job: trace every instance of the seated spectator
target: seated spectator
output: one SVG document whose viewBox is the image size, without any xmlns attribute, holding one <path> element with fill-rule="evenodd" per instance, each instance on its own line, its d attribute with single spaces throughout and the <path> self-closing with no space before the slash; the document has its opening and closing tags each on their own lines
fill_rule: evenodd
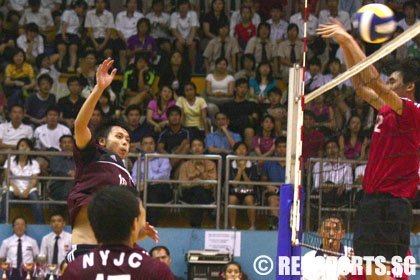
<svg viewBox="0 0 420 280">
<path fill-rule="evenodd" d="M 289 80 L 289 68 L 292 67 L 295 63 L 302 64 L 303 60 L 303 42 L 298 38 L 299 30 L 298 26 L 294 23 L 290 23 L 287 28 L 287 39 L 283 41 L 278 44 L 278 49 L 280 62 L 280 66 L 282 81 L 288 84 Z"/>
<path fill-rule="evenodd" d="M 314 113 L 315 117 L 315 127 L 327 137 L 332 136 L 335 132 L 336 125 L 335 123 L 334 112 L 331 106 L 324 102 L 325 96 L 324 94 L 320 95 L 308 104 L 308 109 Z"/>
<path fill-rule="evenodd" d="M 18 141 L 22 138 L 26 138 L 33 139 L 33 131 L 32 127 L 23 123 L 24 114 L 24 110 L 23 106 L 15 104 L 17 105 L 12 106 L 9 113 L 10 121 L 0 124 L 0 149 L 3 150 L 17 149 L 17 145 Z M 7 155 L 0 155 L 0 163 L 2 166 L 6 159 Z"/>
<path fill-rule="evenodd" d="M 219 111 L 219 107 L 228 102 L 232 100 L 233 95 L 234 91 L 234 84 L 235 84 L 233 76 L 229 75 L 227 71 L 228 62 L 226 58 L 218 58 L 215 63 L 215 67 L 214 71 L 206 76 L 206 90 L 207 100 L 209 104 L 209 116 L 213 121 L 215 114 Z"/>
<path fill-rule="evenodd" d="M 259 25 L 261 21 L 261 19 L 259 15 L 256 11 L 256 6 L 254 0 L 244 0 L 239 10 L 235 10 L 232 14 L 230 20 L 230 37 L 234 37 L 236 25 L 243 21 L 242 14 L 242 7 L 245 6 L 251 9 L 251 19 L 252 23 L 255 27 Z"/>
<path fill-rule="evenodd" d="M 125 106 L 129 106 L 135 104 L 144 108 L 151 98 L 151 88 L 153 83 L 155 79 L 155 72 L 148 66 L 150 65 L 148 59 L 143 54 L 139 54 L 134 58 L 134 63 L 130 64 L 124 74 L 124 78 L 123 89 L 125 92 Z"/>
<path fill-rule="evenodd" d="M 147 111 L 146 120 L 148 125 L 153 129 L 154 133 L 158 134 L 161 133 L 164 128 L 168 126 L 168 109 L 175 105 L 174 94 L 171 88 L 167 86 L 163 86 L 163 87 L 159 89 L 159 92 L 156 99 L 150 101 L 147 107 Z"/>
<path fill-rule="evenodd" d="M 78 0 L 73 3 L 72 8 L 64 11 L 61 17 L 60 26 L 57 32 L 55 39 L 55 43 L 59 57 L 57 62 L 57 66 L 60 71 L 75 72 L 78 57 L 77 55 L 81 41 L 82 29 L 83 25 L 83 20 L 85 16 L 87 8 L 87 3 L 83 0 Z M 69 64 L 65 63 L 67 58 Z M 65 65 L 69 66 L 67 68 L 63 67 Z"/>
<path fill-rule="evenodd" d="M 130 152 L 135 153 L 139 151 L 140 147 L 140 142 L 144 135 L 152 135 L 153 131 L 150 127 L 145 121 L 141 122 L 141 111 L 142 111 L 140 107 L 136 105 L 131 105 L 125 109 L 125 116 L 127 120 L 127 125 L 129 129 L 130 143 Z"/>
<path fill-rule="evenodd" d="M 60 119 L 64 121 L 69 128 L 74 129 L 74 122 L 85 100 L 81 95 L 83 88 L 81 80 L 79 77 L 69 77 L 67 81 L 67 86 L 70 93 L 69 95 L 60 98 L 58 102 L 58 106 L 59 106 L 61 110 Z"/>
<path fill-rule="evenodd" d="M 28 91 L 32 90 L 36 87 L 35 73 L 33 67 L 29 63 L 25 62 L 25 52 L 21 49 L 17 48 L 13 54 L 12 63 L 8 64 L 5 69 L 4 92 L 7 99 L 7 105 L 9 112 L 14 105 L 24 105 L 24 97 L 28 95 Z"/>
<path fill-rule="evenodd" d="M 234 26 L 234 36 L 242 50 L 245 50 L 246 46 L 248 42 L 252 37 L 256 35 L 257 31 L 255 26 L 252 21 L 252 10 L 249 6 L 243 5 L 242 6 L 240 12 L 241 21 Z"/>
<path fill-rule="evenodd" d="M 9 200 L 14 199 L 39 200 L 39 196 L 37 188 L 39 181 L 37 177 L 40 173 L 40 166 L 33 156 L 23 154 L 19 154 L 10 158 L 10 161 L 6 161 L 4 165 L 4 177 L 7 183 L 9 173 L 12 176 L 28 176 L 28 179 L 9 179 L 9 193 L 8 191 Z M 35 221 L 38 224 L 44 224 L 43 205 L 36 203 L 31 204 L 34 215 Z M 32 141 L 27 138 L 21 138 L 17 144 L 17 150 L 22 151 L 32 151 L 34 147 Z M 6 199 L 7 192 L 3 194 L 1 204 L 0 223 L 6 223 Z M 10 203 L 9 208 L 10 210 Z"/>
<path fill-rule="evenodd" d="M 256 71 L 256 75 L 255 79 L 251 79 L 249 82 L 250 86 L 250 97 L 255 100 L 260 104 L 266 103 L 265 104 L 269 103 L 268 98 L 268 92 L 273 88 L 277 86 L 277 83 L 273 76 L 273 68 L 269 62 L 265 61 L 266 62 L 261 62 L 258 66 Z"/>
<path fill-rule="evenodd" d="M 170 267 L 171 262 L 171 258 L 169 249 L 165 246 L 156 246 L 149 250 L 149 254 L 152 258 L 157 259 Z M 175 278 L 175 280 L 182 280 L 185 278 L 174 276 Z"/>
<path fill-rule="evenodd" d="M 205 139 L 206 147 L 208 153 L 213 154 L 217 154 L 226 155 L 232 152 L 232 150 L 236 142 L 243 140 L 240 135 L 231 131 L 228 129 L 229 125 L 229 119 L 226 114 L 222 112 L 218 112 L 215 117 L 216 121 L 217 130 L 212 133 L 208 134 Z"/>
<path fill-rule="evenodd" d="M 324 77 L 321 72 L 321 62 L 318 58 L 314 58 L 310 60 L 308 64 L 309 68 L 308 69 L 305 73 L 305 94 L 307 94 L 324 85 L 325 81 Z"/>
<path fill-rule="evenodd" d="M 47 74 L 42 74 L 37 80 L 38 87 L 39 91 L 32 95 L 28 97 L 25 103 L 25 115 L 33 126 L 37 126 L 45 123 L 47 111 L 49 107 L 56 106 L 56 99 L 55 94 L 50 92 L 53 84 L 53 79 Z"/>
<path fill-rule="evenodd" d="M 100 107 L 98 106 L 96 106 L 89 121 L 88 126 L 91 132 L 94 132 L 99 128 L 103 121 L 104 117 L 103 113 Z"/>
<path fill-rule="evenodd" d="M 266 21 L 270 26 L 270 38 L 272 42 L 276 44 L 276 46 L 287 37 L 287 35 L 288 23 L 284 20 L 282 19 L 283 15 L 283 6 L 280 4 L 275 3 L 277 4 L 272 5 L 270 9 L 270 19 Z"/>
<path fill-rule="evenodd" d="M 15 47 L 15 42 L 12 36 L 7 31 L 4 27 L 5 23 L 6 23 L 4 14 L 0 12 L 0 65 L 1 69 L 5 69 L 4 68 L 7 64 L 11 62 L 11 52 L 12 54 Z"/>
<path fill-rule="evenodd" d="M 145 135 L 141 140 L 141 144 L 140 146 L 142 154 L 141 159 L 141 164 L 137 161 L 134 163 L 132 171 L 132 177 L 135 185 L 139 185 L 142 192 L 144 190 L 145 180 L 144 168 L 145 164 L 145 154 L 156 154 L 156 145 L 155 138 L 151 135 Z M 172 199 L 173 193 L 170 184 L 166 183 L 161 183 L 147 182 L 147 203 L 167 203 Z M 151 158 L 148 163 L 148 180 L 169 180 L 171 173 L 171 165 L 169 159 L 165 158 Z M 147 220 L 151 225 L 156 226 L 158 225 L 161 209 L 156 207 L 149 207 L 147 213 Z M 140 170 L 138 169 L 140 164 Z M 140 176 L 138 179 L 138 173 Z"/>
<path fill-rule="evenodd" d="M 174 44 L 177 50 L 182 54 L 187 50 L 189 60 L 189 64 L 191 68 L 192 73 L 196 73 L 197 38 L 196 37 L 198 34 L 198 29 L 200 26 L 198 18 L 196 12 L 190 9 L 190 4 L 188 0 L 180 0 L 177 4 L 177 11 L 171 14 L 170 25 L 170 29 L 174 38 L 175 36 Z"/>
<path fill-rule="evenodd" d="M 269 106 L 266 110 L 266 113 L 271 116 L 274 120 L 274 129 L 277 136 L 283 135 L 287 133 L 287 110 L 286 105 L 282 105 L 282 92 L 277 86 L 268 91 L 268 96 Z"/>
<path fill-rule="evenodd" d="M 26 61 L 33 66 L 35 66 L 36 59 L 39 54 L 44 53 L 44 41 L 43 37 L 39 34 L 39 30 L 38 26 L 34 23 L 28 23 L 25 27 L 25 32 L 17 38 L 16 43 L 18 48 L 20 48 L 25 51 L 26 57 Z"/>
<path fill-rule="evenodd" d="M 413 42 L 415 42 L 409 46 L 408 51 L 408 57 L 412 57 L 420 59 L 420 34 L 413 38 Z"/>
<path fill-rule="evenodd" d="M 371 137 L 374 127 L 376 117 L 376 113 L 373 107 L 371 106 L 359 96 L 358 95 L 354 95 L 354 107 L 349 115 L 358 114 L 362 121 L 362 128 L 364 135 Z"/>
<path fill-rule="evenodd" d="M 149 19 L 142 17 L 137 22 L 137 33 L 131 36 L 127 40 L 127 56 L 130 61 L 137 55 L 142 55 L 146 59 L 148 63 L 153 63 L 157 56 L 157 45 L 154 39 L 150 34 L 151 25 Z"/>
<path fill-rule="evenodd" d="M 104 91 L 99 100 L 98 104 L 103 112 L 104 120 L 115 119 L 119 117 L 120 112 L 120 108 L 116 107 L 114 103 L 114 102 L 111 101 L 111 99 L 109 91 Z"/>
<path fill-rule="evenodd" d="M 163 130 L 159 136 L 158 143 L 157 152 L 164 154 L 188 154 L 190 149 L 190 135 L 189 130 L 182 126 L 181 120 L 182 116 L 182 110 L 177 106 L 172 106 L 167 109 L 166 114 L 168 121 L 168 126 Z M 176 171 L 176 168 L 180 165 L 181 160 L 177 159 L 171 159 L 172 170 Z"/>
<path fill-rule="evenodd" d="M 186 202 L 192 204 L 209 204 L 214 201 L 215 191 L 215 184 L 211 183 L 194 182 L 201 180 L 217 180 L 217 172 L 216 165 L 212 160 L 198 159 L 192 159 L 184 162 L 182 164 L 179 171 L 179 177 L 178 179 L 185 182 L 180 183 L 180 187 L 181 199 Z M 194 228 L 200 228 L 203 217 L 203 209 L 197 208 L 190 209 L 190 225 Z M 191 153 L 194 155 L 203 155 L 205 150 L 204 140 L 196 138 L 191 141 Z"/>
<path fill-rule="evenodd" d="M 74 160 L 72 155 L 57 155 L 50 158 L 50 172 L 51 176 L 67 177 L 74 177 L 75 173 L 75 165 Z M 60 200 L 67 201 L 68 196 L 72 187 L 74 183 L 74 180 L 51 180 L 48 184 L 49 195 L 52 199 L 56 200 Z M 74 140 L 72 135 L 64 135 L 59 138 L 60 145 L 60 149 L 62 152 L 71 153 L 73 152 Z M 60 205 L 56 207 L 57 211 L 63 215 L 64 217 L 68 217 L 68 212 L 67 205 Z"/>
<path fill-rule="evenodd" d="M 229 37 L 229 29 L 227 21 L 226 23 L 220 25 L 218 32 L 218 36 L 216 36 L 208 42 L 203 54 L 204 58 L 204 63 L 207 74 L 211 73 L 215 68 L 216 60 L 219 58 L 225 58 L 228 62 L 228 71 L 235 72 L 237 68 L 236 57 L 239 52 L 239 46 L 237 41 L 234 37 Z"/>
<path fill-rule="evenodd" d="M 241 78 L 235 81 L 235 85 L 234 100 L 225 104 L 221 107 L 221 111 L 230 119 L 229 127 L 232 131 L 241 135 L 249 147 L 251 148 L 252 138 L 255 134 L 255 127 L 258 122 L 258 109 L 256 103 L 251 101 L 247 100 L 248 88 L 249 90 L 248 80 Z"/>
<path fill-rule="evenodd" d="M 276 76 L 278 68 L 278 51 L 276 50 L 277 44 L 272 42 L 270 39 L 270 26 L 267 22 L 263 22 L 258 25 L 257 34 L 248 41 L 245 49 L 245 53 L 249 53 L 253 54 L 255 58 L 258 65 L 265 61 L 269 61 L 272 67 L 273 71 L 273 75 Z"/>
<path fill-rule="evenodd" d="M 202 23 L 202 28 L 204 37 L 207 42 L 215 38 L 220 35 L 219 32 L 222 26 L 227 26 L 227 32 L 226 37 L 229 33 L 229 29 L 228 25 L 230 21 L 225 13 L 224 0 L 213 0 L 211 3 L 210 11 L 203 15 Z"/>
<path fill-rule="evenodd" d="M 363 160 L 367 159 L 366 150 L 367 145 L 368 147 L 369 140 L 363 132 L 361 125 L 361 118 L 357 115 L 353 115 L 349 120 L 345 128 L 344 132 L 340 135 L 339 139 L 340 157 L 342 158 L 359 160 Z"/>
<path fill-rule="evenodd" d="M 261 180 L 264 181 L 285 183 L 285 178 L 286 164 L 285 159 L 278 161 L 264 161 L 261 172 Z M 280 189 L 281 185 L 275 184 L 277 185 L 269 185 L 265 186 L 267 194 L 266 195 L 269 207 L 279 207 Z M 286 148 L 287 140 L 285 136 L 281 136 L 275 139 L 275 148 L 273 156 L 285 158 L 286 154 Z M 270 210 L 269 223 L 269 230 L 278 230 L 278 217 L 279 213 L 278 209 L 273 209 L 275 210 Z"/>
<path fill-rule="evenodd" d="M 192 82 L 185 84 L 184 91 L 184 96 L 179 96 L 175 104 L 182 109 L 182 115 L 184 120 L 183 125 L 191 130 L 192 133 L 198 137 L 203 138 L 210 132 L 209 128 L 209 124 L 207 118 L 207 104 L 204 98 L 200 97 L 197 93 L 196 85 Z"/>
<path fill-rule="evenodd" d="M 297 25 L 299 30 L 298 33 L 298 38 L 303 39 L 304 33 L 305 11 L 305 0 L 299 0 L 298 3 L 298 12 L 290 16 L 290 18 L 289 23 L 293 23 Z M 309 45 L 312 44 L 317 37 L 316 30 L 318 27 L 318 19 L 314 14 L 310 13 L 307 16 L 307 27 L 306 38 Z M 312 6 L 309 2 L 308 5 L 308 9 L 310 10 Z"/>
<path fill-rule="evenodd" d="M 48 74 L 53 80 L 52 92 L 58 92 L 59 80 L 61 73 L 56 69 L 55 65 L 51 61 L 51 59 L 49 55 L 45 53 L 42 53 L 37 56 L 36 61 L 36 66 L 38 70 L 37 80 L 41 75 L 46 74 Z"/>
<path fill-rule="evenodd" d="M 186 61 L 184 61 L 182 53 L 176 50 L 171 54 L 167 63 L 164 63 L 164 67 L 160 72 L 160 77 L 158 85 L 160 88 L 164 86 L 168 86 L 172 88 L 175 92 L 177 97 L 183 95 L 184 91 L 185 84 L 190 81 L 190 70 L 188 65 Z"/>
<path fill-rule="evenodd" d="M 55 30 L 54 21 L 52 17 L 51 10 L 45 8 L 41 6 L 41 0 L 28 0 L 28 8 L 25 9 L 19 21 L 19 27 L 22 28 L 26 25 L 30 23 L 35 23 L 39 28 L 40 33 L 47 38 L 51 38 Z"/>
<path fill-rule="evenodd" d="M 103 57 L 112 57 L 113 52 L 114 44 L 113 40 L 111 36 L 112 29 L 114 28 L 114 19 L 113 15 L 110 11 L 106 10 L 106 0 L 95 0 L 95 9 L 89 10 L 86 14 L 84 26 L 87 30 L 87 38 L 86 49 L 95 51 Z"/>
<path fill-rule="evenodd" d="M 235 205 L 244 204 L 248 206 L 255 206 L 255 196 L 257 193 L 257 189 L 255 185 L 248 185 L 247 182 L 258 181 L 258 176 L 257 165 L 253 162 L 249 160 L 240 159 L 238 160 L 234 160 L 230 162 L 230 176 L 229 180 L 240 181 L 243 183 L 237 184 L 229 184 L 229 205 Z M 233 153 L 237 156 L 248 156 L 248 150 L 247 145 L 243 142 L 237 142 L 233 147 Z M 236 218 L 237 210 L 234 208 L 228 208 L 229 216 L 229 220 L 231 228 L 236 230 Z M 250 227 L 249 230 L 255 230 L 255 221 L 256 209 L 247 209 L 248 218 L 250 223 Z"/>
<path fill-rule="evenodd" d="M 323 157 L 324 152 L 325 140 L 325 136 L 315 128 L 315 113 L 307 109 L 304 111 L 303 130 L 302 153 L 302 161 L 306 170 L 307 166 L 307 160 L 310 158 L 319 158 Z"/>
<path fill-rule="evenodd" d="M 225 279 L 231 280 L 232 279 L 236 279 L 234 280 L 241 279 L 245 280 L 249 279 L 246 274 L 242 272 L 242 269 L 240 264 L 235 262 L 231 262 L 227 264 L 226 263 L 224 270 L 224 271 L 222 274 L 222 278 Z"/>
<path fill-rule="evenodd" d="M 339 153 L 339 146 L 336 140 L 330 139 L 325 142 L 325 156 L 321 162 L 316 162 L 312 170 L 313 182 L 313 191 L 319 192 L 321 184 L 331 184 L 336 186 L 322 187 L 322 204 L 335 207 L 348 204 L 348 192 L 351 188 L 347 186 L 353 184 L 353 171 L 351 165 L 347 163 L 343 163 L 336 161 L 340 158 Z"/>
<path fill-rule="evenodd" d="M 169 28 L 170 24 L 170 15 L 165 12 L 165 5 L 164 0 L 153 0 L 151 6 L 152 10 L 146 16 L 150 21 L 151 25 L 151 29 L 150 34 L 155 40 L 159 49 L 160 49 L 162 56 L 160 61 L 168 56 L 171 52 L 171 33 Z"/>
<path fill-rule="evenodd" d="M 82 93 L 83 98 L 87 98 L 93 89 L 95 85 L 96 81 L 96 70 L 98 66 L 97 63 L 97 56 L 95 51 L 93 50 L 87 50 L 81 58 L 79 66 L 76 71 L 81 80 L 83 88 Z"/>
<path fill-rule="evenodd" d="M 403 4 L 402 8 L 404 16 L 404 18 L 403 18 L 397 22 L 397 25 L 402 27 L 404 31 L 405 31 L 419 21 L 418 16 L 418 3 L 415 2 L 417 1 L 413 1 L 409 0 L 411 1 L 404 1 Z M 407 43 L 407 47 L 414 43 L 413 42 L 412 40 Z"/>
<path fill-rule="evenodd" d="M 243 78 L 247 79 L 248 81 L 256 76 L 255 69 L 255 65 L 256 65 L 255 61 L 255 57 L 251 54 L 245 54 L 241 56 L 241 65 L 240 68 L 242 69 L 235 73 L 234 78 L 236 80 Z"/>
<path fill-rule="evenodd" d="M 13 229 L 13 235 L 8 238 L 3 240 L 0 249 L 0 259 L 2 264 L 8 263 L 9 267 L 6 271 L 6 279 L 24 280 L 26 275 L 28 274 L 25 264 L 30 263 L 34 263 L 35 259 L 39 253 L 39 248 L 36 240 L 26 235 L 27 224 L 26 219 L 22 216 L 18 216 L 13 219 L 12 225 Z M 19 253 L 20 251 L 20 257 L 17 257 Z"/>
<path fill-rule="evenodd" d="M 274 119 L 271 115 L 266 115 L 261 119 L 261 124 L 260 131 L 258 131 L 256 136 L 254 136 L 252 140 L 251 151 L 254 151 L 257 156 L 262 157 L 266 157 L 271 156 L 274 154 L 276 146 L 275 145 L 275 140 Z"/>
<path fill-rule="evenodd" d="M 138 11 L 138 7 L 137 0 L 127 0 L 125 9 L 121 11 L 116 15 L 115 20 L 115 29 L 117 37 L 115 41 L 115 45 L 118 46 L 118 51 L 120 68 L 124 71 L 127 65 L 127 47 L 129 38 L 136 35 L 138 31 L 140 31 L 138 27 L 140 19 L 144 17 L 142 13 Z M 135 50 L 137 47 L 135 45 Z M 141 40 L 138 42 L 141 43 Z"/>
</svg>

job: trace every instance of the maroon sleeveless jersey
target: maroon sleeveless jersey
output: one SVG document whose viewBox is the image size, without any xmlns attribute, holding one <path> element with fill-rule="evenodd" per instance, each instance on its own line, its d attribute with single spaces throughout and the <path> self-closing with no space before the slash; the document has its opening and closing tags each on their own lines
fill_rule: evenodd
<svg viewBox="0 0 420 280">
<path fill-rule="evenodd" d="M 75 146 L 74 150 L 75 170 L 75 181 L 68 198 L 68 204 L 70 215 L 70 220 L 72 225 L 82 205 L 87 205 L 93 194 L 105 186 L 110 185 L 122 185 L 135 186 L 130 174 L 119 156 L 109 151 L 92 140 L 82 151 Z"/>
</svg>

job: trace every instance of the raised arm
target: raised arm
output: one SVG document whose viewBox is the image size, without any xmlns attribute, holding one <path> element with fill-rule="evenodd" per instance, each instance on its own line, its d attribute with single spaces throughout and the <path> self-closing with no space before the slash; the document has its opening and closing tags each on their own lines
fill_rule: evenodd
<svg viewBox="0 0 420 280">
<path fill-rule="evenodd" d="M 91 93 L 86 100 L 83 105 L 78 114 L 74 124 L 75 128 L 75 140 L 76 146 L 80 149 L 85 148 L 90 141 L 92 137 L 91 131 L 88 127 L 89 121 L 93 113 L 94 109 L 100 98 L 104 90 L 111 84 L 116 73 L 118 69 L 113 69 L 111 73 L 108 72 L 114 61 L 110 58 L 106 58 L 103 62 L 98 68 L 96 74 L 96 79 L 97 83 Z"/>
<path fill-rule="evenodd" d="M 402 114 L 403 104 L 400 98 L 380 77 L 378 72 L 375 67 L 371 65 L 354 76 L 351 79 L 357 93 L 367 102 L 375 107 L 380 106 L 381 102 L 379 98 L 383 100 L 388 105 L 398 114 Z M 344 54 L 347 66 L 349 68 L 367 58 L 355 40 L 336 19 L 330 18 L 331 24 L 325 25 L 321 25 L 316 32 L 324 38 L 330 38 L 334 37 L 343 49 Z"/>
</svg>

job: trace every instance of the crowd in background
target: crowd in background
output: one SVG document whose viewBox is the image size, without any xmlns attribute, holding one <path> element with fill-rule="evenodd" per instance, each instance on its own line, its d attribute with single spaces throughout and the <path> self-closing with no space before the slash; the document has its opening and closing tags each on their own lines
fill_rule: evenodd
<svg viewBox="0 0 420 280">
<path fill-rule="evenodd" d="M 127 0 L 122 11 L 113 14 L 106 0 L 84 1 L 36 0 L 0 1 L 0 73 L 2 80 L 0 91 L 0 149 L 73 151 L 72 131 L 75 119 L 84 101 L 95 85 L 96 68 L 106 56 L 114 58 L 119 77 L 101 98 L 90 121 L 92 132 L 104 121 L 115 118 L 124 120 L 130 133 L 132 153 L 186 154 L 253 155 L 263 157 L 286 156 L 288 69 L 295 63 L 303 64 L 303 43 L 304 1 L 286 1 L 251 0 L 235 1 L 161 0 L 145 1 Z M 306 104 L 304 116 L 303 160 L 306 168 L 308 158 L 367 160 L 370 136 L 374 128 L 376 111 L 354 93 L 352 83 L 348 80 Z M 334 40 L 324 40 L 316 35 L 317 26 L 328 23 L 330 16 L 338 19 L 348 31 L 358 37 L 352 28 L 352 20 L 359 7 L 376 1 L 308 0 L 307 47 L 305 82 L 305 95 L 327 83 L 346 70 L 342 51 Z M 211 160 L 185 160 L 156 158 L 149 162 L 149 179 L 178 179 L 191 181 L 179 186 L 182 199 L 191 204 L 210 204 L 214 199 L 214 185 L 197 183 L 193 180 L 216 180 L 216 166 Z M 245 184 L 250 181 L 284 182 L 285 162 L 234 160 L 231 164 L 230 180 L 243 181 L 244 185 L 232 185 L 228 203 L 252 205 L 266 199 L 271 206 L 278 205 L 278 185 L 259 188 Z M 11 179 L 9 198 L 38 199 L 36 175 L 74 176 L 74 164 L 70 156 L 36 157 L 17 155 L 8 163 L 3 156 L 0 163 L 14 176 L 33 176 L 33 180 Z M 330 160 L 313 166 L 313 187 L 316 192 L 321 183 L 350 184 L 362 180 L 351 165 Z M 420 58 L 420 34 L 375 65 L 385 81 L 401 60 Z M 398 23 L 394 36 L 403 32 L 418 21 L 420 10 L 416 1 L 382 1 L 394 10 Z M 173 199 L 172 185 L 157 183 L 149 185 L 148 202 L 164 203 Z M 66 201 L 72 181 L 53 181 L 48 183 L 49 197 Z M 134 179 L 142 189 L 144 176 L 144 158 L 139 162 L 134 160 L 128 163 Z M 327 196 L 334 205 L 342 203 L 348 190 L 343 187 Z M 200 227 L 203 215 L 202 208 L 191 211 L 191 227 Z M 205 89 L 200 93 L 190 78 L 204 75 Z M 369 44 L 357 39 L 368 56 L 382 45 Z M 152 207 L 148 212 L 148 221 L 158 226 L 159 211 Z M 33 204 L 36 223 L 43 223 L 44 219 L 40 205 Z M 271 211 L 268 226 L 275 230 L 277 222 L 277 211 Z M 229 209 L 230 228 L 236 228 L 236 209 Z M 65 97 L 58 93 L 61 76 L 66 76 Z M 255 229 L 255 209 L 247 212 L 251 229 Z M 5 222 L 5 197 L 4 193 L 0 221 Z M 157 82 L 159 91 L 152 92 Z"/>
</svg>

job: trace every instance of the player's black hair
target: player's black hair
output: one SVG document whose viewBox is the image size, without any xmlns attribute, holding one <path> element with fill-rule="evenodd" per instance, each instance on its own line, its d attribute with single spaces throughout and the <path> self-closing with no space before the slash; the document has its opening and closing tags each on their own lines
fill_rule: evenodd
<svg viewBox="0 0 420 280">
<path fill-rule="evenodd" d="M 403 61 L 397 71 L 402 75 L 404 85 L 407 85 L 411 83 L 414 83 L 415 87 L 415 94 L 414 92 L 416 102 L 420 102 L 420 59 L 411 57 L 410 58 Z"/>
<path fill-rule="evenodd" d="M 167 255 L 170 256 L 170 252 L 169 250 L 166 246 L 158 245 L 160 246 L 156 246 L 150 249 L 149 254 L 151 257 L 153 253 L 155 251 L 157 251 L 164 250 Z"/>
<path fill-rule="evenodd" d="M 103 190 L 99 191 L 88 205 L 88 217 L 96 238 L 99 243 L 118 244 L 129 239 L 133 222 L 140 215 L 139 203 L 140 198 L 133 194 L 133 192 L 129 189 L 135 189 L 127 186 L 105 186 Z"/>
<path fill-rule="evenodd" d="M 117 126 L 118 126 L 124 129 L 128 132 L 130 131 L 130 130 L 126 123 L 116 119 L 111 118 L 111 119 L 105 121 L 101 123 L 102 124 L 96 129 L 94 134 L 95 136 L 96 141 L 97 141 L 102 138 L 103 138 L 107 139 L 112 127 Z M 101 110 L 100 110 L 101 112 L 103 111 Z"/>
</svg>

